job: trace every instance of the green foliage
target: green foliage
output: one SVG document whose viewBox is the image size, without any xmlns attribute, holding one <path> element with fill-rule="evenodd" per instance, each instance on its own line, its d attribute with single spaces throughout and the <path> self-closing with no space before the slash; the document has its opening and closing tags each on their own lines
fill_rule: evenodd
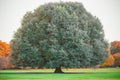
<svg viewBox="0 0 120 80">
<path fill-rule="evenodd" d="M 62 2 L 58 3 L 49 3 L 41 6 L 34 10 L 34 12 L 27 12 L 22 21 L 21 26 L 17 31 L 14 36 L 13 40 L 11 41 L 12 57 L 12 61 L 15 65 L 20 66 L 44 67 L 54 68 L 57 67 L 89 67 L 94 66 L 102 62 L 106 58 L 107 54 L 106 50 L 107 46 L 107 42 L 104 39 L 104 33 L 103 28 L 98 18 L 94 17 L 89 13 L 87 12 L 81 3 L 77 3 L 69 2 L 65 3 Z"/>
</svg>

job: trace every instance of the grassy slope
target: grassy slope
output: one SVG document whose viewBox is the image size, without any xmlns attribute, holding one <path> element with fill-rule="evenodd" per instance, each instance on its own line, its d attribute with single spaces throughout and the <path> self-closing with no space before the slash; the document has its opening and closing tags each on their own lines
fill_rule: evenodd
<svg viewBox="0 0 120 80">
<path fill-rule="evenodd" d="M 0 80 L 120 80 L 120 69 L 113 69 L 109 68 L 111 69 L 70 69 L 66 70 L 68 69 L 63 69 L 63 71 L 67 74 L 53 74 L 53 69 L 49 69 L 37 70 L 1 70 L 0 73 Z M 41 72 L 51 72 L 46 74 L 41 74 Z M 74 74 L 70 73 L 70 74 L 67 72 L 78 72 Z M 21 71 L 24 74 L 20 74 Z M 26 73 L 27 71 L 27 75 Z M 37 74 L 34 74 L 35 73 Z"/>
</svg>

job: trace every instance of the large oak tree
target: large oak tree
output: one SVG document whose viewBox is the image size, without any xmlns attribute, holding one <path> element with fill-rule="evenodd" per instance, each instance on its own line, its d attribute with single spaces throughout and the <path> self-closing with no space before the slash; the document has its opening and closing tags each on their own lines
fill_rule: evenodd
<svg viewBox="0 0 120 80">
<path fill-rule="evenodd" d="M 83 67 L 91 67 L 103 62 L 107 55 L 107 50 L 106 52 L 107 44 L 107 43 L 104 38 L 104 34 L 103 27 L 98 18 L 97 18 L 93 16 L 88 12 L 86 10 L 81 3 L 68 2 L 64 3 L 65 2 L 61 2 L 59 3 L 50 3 L 42 5 L 34 10 L 34 12 L 27 12 L 24 16 L 22 21 L 21 26 L 16 32 L 14 35 L 14 37 L 11 42 L 12 56 L 12 61 L 14 65 L 19 66 L 26 66 L 39 67 L 56 68 L 55 72 L 57 73 L 62 72 L 61 67 L 71 68 L 76 67 L 76 68 Z"/>
</svg>

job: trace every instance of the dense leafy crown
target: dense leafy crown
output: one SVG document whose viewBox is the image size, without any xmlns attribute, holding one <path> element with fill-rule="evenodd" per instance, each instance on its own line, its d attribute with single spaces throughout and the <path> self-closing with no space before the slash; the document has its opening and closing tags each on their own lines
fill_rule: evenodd
<svg viewBox="0 0 120 80">
<path fill-rule="evenodd" d="M 94 17 L 89 13 L 87 12 L 81 3 L 65 2 L 67 3 L 61 2 L 59 3 L 49 3 L 41 6 L 34 10 L 34 12 L 27 12 L 23 18 L 21 25 L 21 26 L 14 35 L 14 37 L 12 41 L 11 40 L 12 56 L 13 60 L 11 61 L 17 66 L 22 66 L 43 67 L 48 67 L 52 68 L 61 66 L 66 67 L 88 67 L 93 66 L 100 63 L 106 58 L 107 54 L 106 50 L 107 44 L 105 40 L 104 39 L 104 33 L 103 28 L 98 18 Z"/>
</svg>

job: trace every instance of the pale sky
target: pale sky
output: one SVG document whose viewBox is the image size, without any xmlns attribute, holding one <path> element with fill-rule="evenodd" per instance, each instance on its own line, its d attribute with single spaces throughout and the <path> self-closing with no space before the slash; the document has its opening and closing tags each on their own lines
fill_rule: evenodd
<svg viewBox="0 0 120 80">
<path fill-rule="evenodd" d="M 8 43 L 10 42 L 10 41 L 13 37 L 14 32 L 20 27 L 20 24 L 24 14 L 28 11 L 32 11 L 36 8 L 42 4 L 50 2 L 59 2 L 60 0 L 0 0 L 0 40 L 4 41 Z M 119 29 L 120 25 L 120 0 L 61 0 L 62 1 L 70 1 L 75 2 L 73 1 L 81 2 L 84 6 L 88 12 L 89 12 L 93 15 L 98 17 L 100 20 L 103 26 L 103 27 L 105 34 L 105 39 L 106 39 L 110 42 L 115 40 L 119 40 L 120 42 L 120 33 Z"/>
</svg>

